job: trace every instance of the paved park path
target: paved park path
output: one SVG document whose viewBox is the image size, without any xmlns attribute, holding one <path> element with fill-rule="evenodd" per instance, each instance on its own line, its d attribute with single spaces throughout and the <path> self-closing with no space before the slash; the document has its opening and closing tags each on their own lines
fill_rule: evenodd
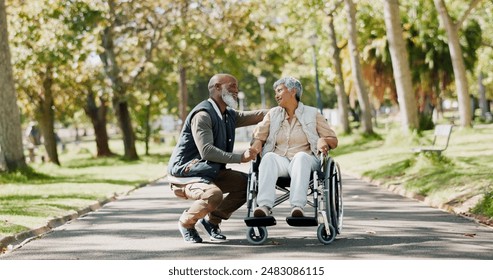
<svg viewBox="0 0 493 280">
<path fill-rule="evenodd" d="M 316 227 L 289 227 L 284 220 L 290 210 L 286 202 L 273 209 L 278 222 L 276 226 L 268 228 L 269 237 L 265 245 L 255 246 L 248 243 L 245 236 L 247 228 L 244 223 L 246 208 L 242 207 L 227 221 L 222 224 L 222 232 L 228 236 L 227 242 L 219 243 L 206 240 L 201 244 L 184 244 L 177 228 L 177 221 L 182 211 L 188 207 L 189 201 L 175 198 L 169 189 L 169 185 L 164 179 L 134 191 L 119 200 L 108 203 L 103 208 L 87 214 L 27 243 L 11 252 L 0 256 L 0 260 L 145 260 L 187 260 L 194 259 L 239 260 L 283 259 L 288 260 L 302 259 L 327 260 L 402 259 L 471 259 L 488 260 L 493 259 L 493 229 L 465 218 L 430 207 L 419 201 L 400 196 L 384 188 L 372 185 L 343 173 L 344 223 L 342 232 L 331 245 L 323 245 L 317 240 Z M 234 169 L 247 170 L 249 165 L 231 165 Z"/>
</svg>

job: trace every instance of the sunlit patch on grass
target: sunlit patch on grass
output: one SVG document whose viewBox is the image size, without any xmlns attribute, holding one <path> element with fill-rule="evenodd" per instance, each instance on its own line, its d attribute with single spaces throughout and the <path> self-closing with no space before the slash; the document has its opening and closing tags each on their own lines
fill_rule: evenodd
<svg viewBox="0 0 493 280">
<path fill-rule="evenodd" d="M 21 225 L 13 224 L 8 221 L 4 220 L 0 220 L 0 235 L 9 235 L 17 233 L 28 230 L 29 228 L 26 227 Z"/>
</svg>

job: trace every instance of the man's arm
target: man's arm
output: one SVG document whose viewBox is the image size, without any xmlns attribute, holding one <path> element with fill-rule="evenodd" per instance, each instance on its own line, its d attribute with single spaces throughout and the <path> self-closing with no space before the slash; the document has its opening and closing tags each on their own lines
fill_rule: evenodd
<svg viewBox="0 0 493 280">
<path fill-rule="evenodd" d="M 257 156 L 252 154 L 250 149 L 241 154 L 229 153 L 214 146 L 214 140 L 212 128 L 212 121 L 208 113 L 204 111 L 200 111 L 191 119 L 191 129 L 194 140 L 202 159 L 220 163 L 237 163 L 246 162 L 256 157 Z"/>
<path fill-rule="evenodd" d="M 259 123 L 264 117 L 267 114 L 268 110 L 266 109 L 261 109 L 263 110 L 249 111 L 236 111 L 236 127 L 240 127 L 252 125 Z"/>
</svg>

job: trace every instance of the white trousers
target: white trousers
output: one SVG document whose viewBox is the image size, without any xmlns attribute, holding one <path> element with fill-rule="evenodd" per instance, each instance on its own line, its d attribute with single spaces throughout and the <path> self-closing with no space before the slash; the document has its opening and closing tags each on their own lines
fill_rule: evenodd
<svg viewBox="0 0 493 280">
<path fill-rule="evenodd" d="M 302 152 L 296 154 L 291 161 L 287 158 L 276 154 L 272 152 L 267 152 L 262 158 L 259 167 L 259 182 L 257 198 L 257 204 L 260 206 L 266 206 L 270 208 L 274 206 L 276 195 L 275 185 L 278 177 L 291 177 L 290 190 L 290 203 L 292 207 L 304 207 L 307 202 L 307 194 L 311 172 L 320 168 L 320 161 L 316 156 Z"/>
</svg>

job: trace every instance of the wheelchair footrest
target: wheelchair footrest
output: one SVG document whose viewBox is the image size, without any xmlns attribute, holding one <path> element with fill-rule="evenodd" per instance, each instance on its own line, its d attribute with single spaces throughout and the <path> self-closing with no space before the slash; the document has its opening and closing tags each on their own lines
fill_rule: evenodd
<svg viewBox="0 0 493 280">
<path fill-rule="evenodd" d="M 318 222 L 316 218 L 314 217 L 288 217 L 287 216 L 286 221 L 290 226 L 301 227 L 314 226 L 318 226 Z"/>
<path fill-rule="evenodd" d="M 244 219 L 246 225 L 250 227 L 270 226 L 276 225 L 276 219 L 272 216 L 267 216 L 265 217 L 248 217 Z"/>
</svg>

